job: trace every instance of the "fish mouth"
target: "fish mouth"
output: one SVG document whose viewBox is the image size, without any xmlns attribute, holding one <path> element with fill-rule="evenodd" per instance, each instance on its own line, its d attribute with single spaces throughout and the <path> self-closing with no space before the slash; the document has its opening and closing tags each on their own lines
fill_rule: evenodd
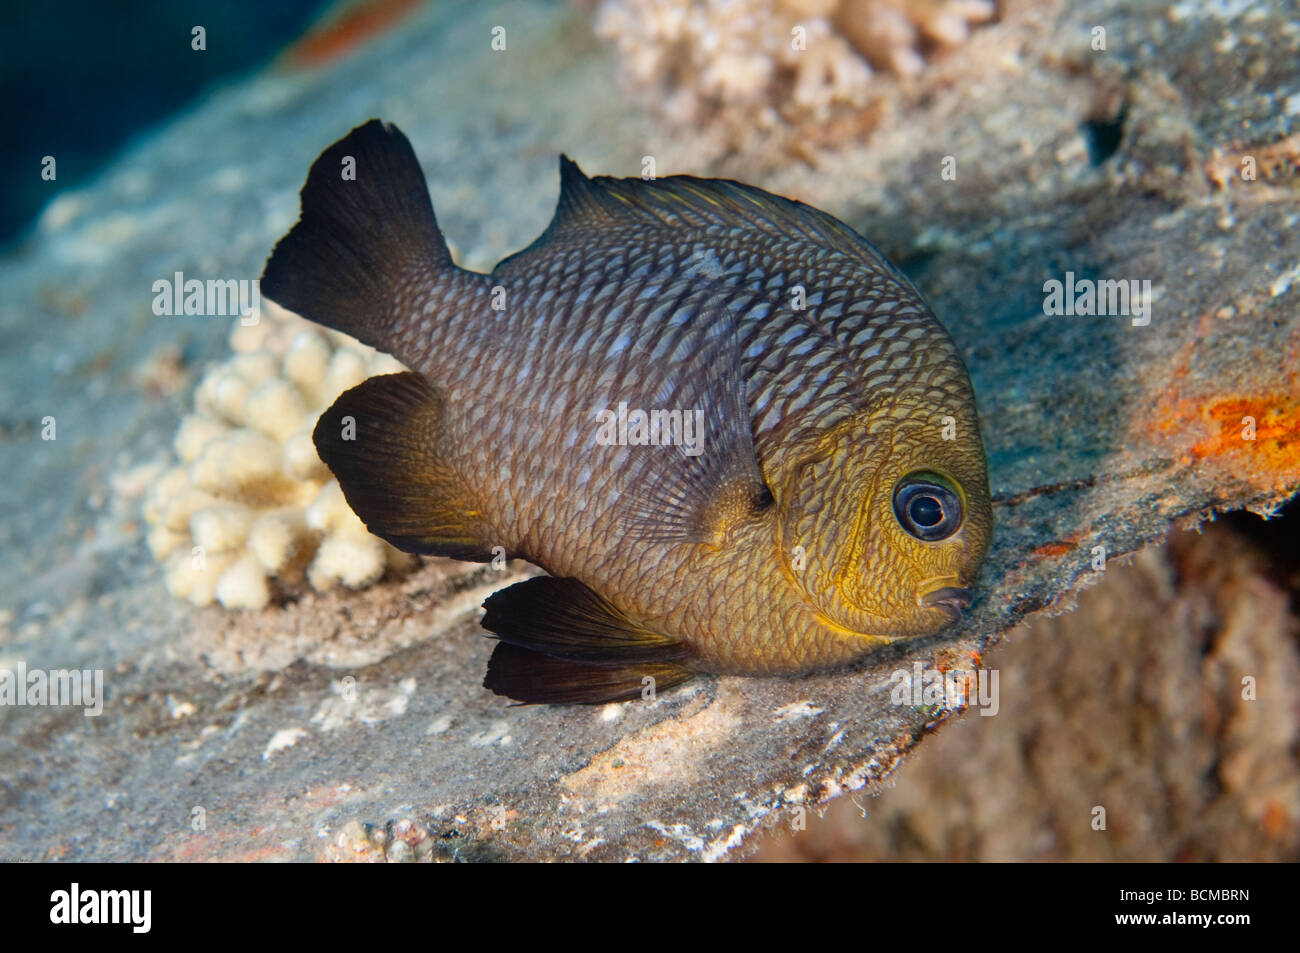
<svg viewBox="0 0 1300 953">
<path fill-rule="evenodd" d="M 952 621 L 959 621 L 962 617 L 963 610 L 969 608 L 973 600 L 973 593 L 969 588 L 949 586 L 945 586 L 932 590 L 917 598 L 918 605 L 928 608 L 938 608 L 948 614 Z"/>
</svg>

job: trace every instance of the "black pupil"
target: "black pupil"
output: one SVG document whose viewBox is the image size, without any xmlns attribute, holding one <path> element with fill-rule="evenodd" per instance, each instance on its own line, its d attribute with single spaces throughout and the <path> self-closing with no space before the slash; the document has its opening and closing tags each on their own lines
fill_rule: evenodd
<svg viewBox="0 0 1300 953">
<path fill-rule="evenodd" d="M 909 515 L 916 524 L 923 527 L 931 527 L 940 523 L 944 517 L 942 505 L 936 497 L 928 495 L 923 495 L 915 498 L 909 505 Z"/>
</svg>

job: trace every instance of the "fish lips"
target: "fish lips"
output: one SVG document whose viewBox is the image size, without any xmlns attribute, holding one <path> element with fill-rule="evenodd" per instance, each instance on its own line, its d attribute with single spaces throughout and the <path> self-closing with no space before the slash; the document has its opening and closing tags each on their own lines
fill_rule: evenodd
<svg viewBox="0 0 1300 953">
<path fill-rule="evenodd" d="M 965 609 L 969 608 L 973 600 L 973 594 L 971 589 L 963 587 L 945 586 L 930 591 L 918 597 L 917 601 L 920 606 L 928 608 L 938 608 L 945 612 L 953 622 L 959 621 Z"/>
</svg>

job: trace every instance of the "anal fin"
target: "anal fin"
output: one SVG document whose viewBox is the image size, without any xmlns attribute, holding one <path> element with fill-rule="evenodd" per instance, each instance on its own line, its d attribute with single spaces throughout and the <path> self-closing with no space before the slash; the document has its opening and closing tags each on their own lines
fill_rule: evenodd
<svg viewBox="0 0 1300 953">
<path fill-rule="evenodd" d="M 522 704 L 601 704 L 631 700 L 643 696 L 649 683 L 657 693 L 688 680 L 696 673 L 672 663 L 651 663 L 621 666 L 599 665 L 552 657 L 503 642 L 496 647 L 490 659 L 483 687 Z M 646 677 L 653 679 L 652 684 L 645 681 Z"/>
<path fill-rule="evenodd" d="M 639 625 L 581 582 L 572 578 L 535 577 L 492 594 L 484 604 L 486 614 L 481 624 L 501 640 L 492 657 L 483 686 L 497 693 L 525 703 L 592 704 L 626 700 L 640 696 L 650 683 L 656 691 L 684 682 L 696 674 L 682 663 L 691 655 L 690 647 Z"/>
<path fill-rule="evenodd" d="M 312 437 L 322 459 L 338 479 L 347 502 L 371 532 L 405 552 L 487 562 L 493 556 L 490 535 L 463 480 L 445 460 L 442 420 L 444 408 L 442 397 L 422 375 L 410 372 L 374 377 L 343 393 L 320 417 Z"/>
</svg>

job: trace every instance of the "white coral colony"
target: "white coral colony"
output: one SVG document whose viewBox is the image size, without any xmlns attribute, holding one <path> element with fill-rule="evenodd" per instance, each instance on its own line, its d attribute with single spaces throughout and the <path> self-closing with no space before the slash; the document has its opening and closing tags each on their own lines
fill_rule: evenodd
<svg viewBox="0 0 1300 953">
<path fill-rule="evenodd" d="M 339 394 L 371 376 L 403 371 L 398 362 L 343 335 L 320 329 L 264 300 L 260 323 L 236 327 L 229 338 L 236 355 L 208 370 L 196 389 L 194 411 L 183 419 L 172 444 L 180 464 L 164 472 L 150 488 L 144 508 L 150 550 L 165 566 L 166 585 L 173 594 L 201 606 L 216 601 L 226 608 L 265 608 L 277 594 L 290 594 L 307 585 L 322 591 L 340 584 L 356 589 L 375 583 L 388 571 L 405 572 L 419 562 L 370 534 L 346 504 L 338 485 L 318 457 L 310 435 L 320 414 Z"/>
<path fill-rule="evenodd" d="M 924 68 L 926 51 L 941 51 L 964 43 L 974 27 L 997 16 L 995 0 L 601 0 L 595 21 L 596 34 L 613 44 L 627 85 L 672 120 L 686 124 L 725 109 L 739 122 L 772 122 L 776 112 L 794 112 L 805 118 L 823 118 L 836 103 L 862 107 L 873 69 L 908 77 Z"/>
</svg>

